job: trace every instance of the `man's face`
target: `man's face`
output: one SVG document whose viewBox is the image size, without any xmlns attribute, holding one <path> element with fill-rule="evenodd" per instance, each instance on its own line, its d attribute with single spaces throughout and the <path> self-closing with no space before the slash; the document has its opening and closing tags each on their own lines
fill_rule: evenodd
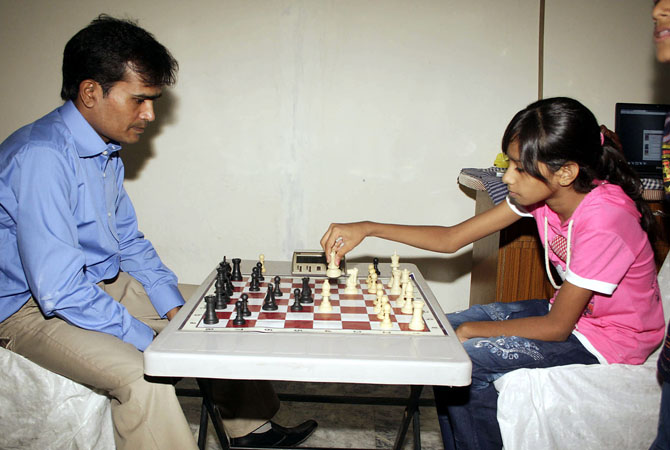
<svg viewBox="0 0 670 450">
<path fill-rule="evenodd" d="M 137 142 L 147 125 L 155 119 L 153 103 L 161 94 L 161 88 L 154 86 L 146 86 L 135 72 L 128 70 L 123 80 L 116 82 L 108 92 L 106 96 L 102 96 L 100 86 L 95 87 L 99 90 L 98 101 L 87 119 L 91 125 L 105 142 L 114 141 L 123 144 L 129 144 Z"/>
<path fill-rule="evenodd" d="M 663 62 L 670 62 L 670 0 L 656 0 L 652 15 L 655 26 L 654 31 L 654 36 L 656 47 L 656 52 L 658 61 Z"/>
</svg>

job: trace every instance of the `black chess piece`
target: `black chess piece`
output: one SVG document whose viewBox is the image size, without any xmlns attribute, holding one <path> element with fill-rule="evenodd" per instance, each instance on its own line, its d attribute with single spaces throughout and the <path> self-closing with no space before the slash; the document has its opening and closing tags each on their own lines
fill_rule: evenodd
<svg viewBox="0 0 670 450">
<path fill-rule="evenodd" d="M 215 304 L 216 300 L 214 296 L 210 295 L 205 297 L 206 309 L 204 317 L 203 322 L 207 325 L 215 324 L 219 322 L 218 316 L 216 314 L 215 308 Z"/>
<path fill-rule="evenodd" d="M 233 258 L 233 267 L 231 276 L 231 280 L 234 281 L 241 281 L 243 280 L 240 267 L 241 262 L 241 258 Z"/>
<path fill-rule="evenodd" d="M 293 312 L 298 312 L 303 310 L 304 309 L 300 301 L 299 296 L 300 295 L 296 295 L 294 299 L 294 303 L 291 305 L 290 310 Z M 296 289 L 296 291 L 299 291 L 299 289 Z"/>
<path fill-rule="evenodd" d="M 245 293 L 241 295 L 240 299 L 242 303 L 243 307 L 243 315 L 244 317 L 248 317 L 252 315 L 252 314 L 248 307 L 248 295 Z"/>
<path fill-rule="evenodd" d="M 374 269 L 378 276 L 382 275 L 378 267 L 379 263 L 379 259 L 375 257 L 374 259 L 373 257 L 373 263 Z"/>
<path fill-rule="evenodd" d="M 258 272 L 256 267 L 255 266 L 252 270 L 251 279 L 250 284 L 249 291 L 255 292 L 260 291 L 260 282 L 258 276 Z"/>
<path fill-rule="evenodd" d="M 282 297 L 283 295 L 280 285 L 281 283 L 281 279 L 278 275 L 274 277 L 274 284 L 275 282 L 274 293 L 275 297 Z"/>
<path fill-rule="evenodd" d="M 226 309 L 230 299 L 229 298 L 226 294 L 225 290 L 222 286 L 221 290 L 216 290 L 215 299 L 215 308 L 219 310 L 224 310 Z"/>
<path fill-rule="evenodd" d="M 243 313 L 244 306 L 242 301 L 238 300 L 235 305 L 236 311 L 236 316 L 234 320 L 233 319 L 233 324 L 238 326 L 243 325 L 247 322 L 246 321 L 243 316 L 244 316 L 244 311 Z"/>
<path fill-rule="evenodd" d="M 268 285 L 267 293 L 265 297 L 262 309 L 266 311 L 274 311 L 278 309 L 278 305 L 276 303 L 274 295 L 273 286 L 270 282 Z"/>
<path fill-rule="evenodd" d="M 265 279 L 262 272 L 262 264 L 261 262 L 257 262 L 256 266 L 258 270 L 258 274 L 259 278 L 260 281 L 264 281 Z"/>
<path fill-rule="evenodd" d="M 302 303 L 309 304 L 313 303 L 314 300 L 312 296 L 312 292 L 310 287 L 309 284 L 309 278 L 305 276 L 302 280 L 302 293 L 301 293 L 299 301 Z"/>
</svg>

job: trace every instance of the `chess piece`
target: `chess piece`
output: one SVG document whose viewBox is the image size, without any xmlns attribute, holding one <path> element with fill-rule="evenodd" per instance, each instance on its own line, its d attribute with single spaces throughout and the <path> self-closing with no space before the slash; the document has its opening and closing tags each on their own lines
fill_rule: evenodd
<svg viewBox="0 0 670 450">
<path fill-rule="evenodd" d="M 369 286 L 371 282 L 371 276 L 374 271 L 374 267 L 372 263 L 368 265 L 368 275 L 366 281 L 366 285 Z"/>
<path fill-rule="evenodd" d="M 400 295 L 401 291 L 400 282 L 400 271 L 398 270 L 394 270 L 393 272 L 392 285 L 390 290 L 390 294 L 393 295 Z"/>
<path fill-rule="evenodd" d="M 424 322 L 422 316 L 422 311 L 424 304 L 422 301 L 414 301 L 414 309 L 412 318 L 409 324 L 409 329 L 416 331 L 423 331 L 425 327 Z"/>
<path fill-rule="evenodd" d="M 218 316 L 216 315 L 215 306 L 216 299 L 213 295 L 209 295 L 205 297 L 206 309 L 204 317 L 203 322 L 208 325 L 215 324 L 219 322 Z"/>
<path fill-rule="evenodd" d="M 294 301 L 290 308 L 291 311 L 294 312 L 299 312 L 303 310 L 304 309 L 300 301 L 298 296 L 295 296 Z"/>
<path fill-rule="evenodd" d="M 330 294 L 330 284 L 327 279 L 323 282 L 322 291 L 322 299 L 318 311 L 322 313 L 332 312 L 332 305 L 329 300 Z"/>
<path fill-rule="evenodd" d="M 378 266 L 379 264 L 379 259 L 375 257 L 374 259 L 373 257 L 373 266 L 376 273 L 378 277 L 382 274 L 381 273 Z"/>
<path fill-rule="evenodd" d="M 244 306 L 242 302 L 243 301 L 238 300 L 235 305 L 236 311 L 236 316 L 234 320 L 233 321 L 233 325 L 240 326 L 246 324 L 246 320 L 244 318 L 244 310 L 243 312 Z"/>
<path fill-rule="evenodd" d="M 411 297 L 406 297 L 404 306 L 402 307 L 401 312 L 404 314 L 412 314 L 413 310 L 413 303 L 414 303 Z"/>
<path fill-rule="evenodd" d="M 244 317 L 248 317 L 252 315 L 252 314 L 248 307 L 248 295 L 244 292 L 240 297 L 240 301 L 242 302 L 243 310 L 243 315 Z"/>
<path fill-rule="evenodd" d="M 376 318 L 383 319 L 383 317 L 384 311 L 387 305 L 389 305 L 389 299 L 388 297 L 384 295 L 381 299 L 380 310 Z"/>
<path fill-rule="evenodd" d="M 374 312 L 377 313 L 381 312 L 381 306 L 383 294 L 383 290 L 382 289 L 378 289 L 376 293 L 376 298 L 374 302 Z"/>
<path fill-rule="evenodd" d="M 310 287 L 309 284 L 309 277 L 306 277 L 302 278 L 302 292 L 300 298 L 300 302 L 303 303 L 309 304 L 313 303 L 314 300 L 312 296 L 312 292 Z"/>
<path fill-rule="evenodd" d="M 390 265 L 392 270 L 395 270 L 399 269 L 399 256 L 398 256 L 396 251 L 394 251 L 394 253 L 391 257 L 391 263 Z"/>
<path fill-rule="evenodd" d="M 390 304 L 386 303 L 385 303 L 383 307 L 382 313 L 383 315 L 382 320 L 380 324 L 380 329 L 385 330 L 392 329 L 392 322 L 390 319 L 390 312 L 391 308 Z"/>
<path fill-rule="evenodd" d="M 260 291 L 260 282 L 258 274 L 258 268 L 253 266 L 252 270 L 251 279 L 249 289 L 249 291 L 254 292 Z"/>
<path fill-rule="evenodd" d="M 396 298 L 395 302 L 395 306 L 398 308 L 402 308 L 404 306 L 405 302 L 405 290 L 407 285 L 403 284 L 401 287 L 401 291 L 400 295 Z"/>
<path fill-rule="evenodd" d="M 233 258 L 233 267 L 231 276 L 231 280 L 234 281 L 242 281 L 243 279 L 241 273 L 240 265 L 241 263 L 241 259 L 239 258 Z"/>
<path fill-rule="evenodd" d="M 264 281 L 265 279 L 263 275 L 262 263 L 260 262 L 258 262 L 255 267 L 257 268 L 258 272 L 258 277 L 260 281 Z"/>
<path fill-rule="evenodd" d="M 413 285 L 411 282 L 406 285 L 404 296 L 404 302 L 411 302 L 414 300 Z"/>
<path fill-rule="evenodd" d="M 264 254 L 260 254 L 259 257 L 259 261 L 261 264 L 261 274 L 264 274 L 266 271 L 265 262 L 265 258 Z"/>
<path fill-rule="evenodd" d="M 346 286 L 344 290 L 344 294 L 352 295 L 358 293 L 357 284 L 358 268 L 353 268 L 348 275 L 347 281 L 346 282 Z"/>
<path fill-rule="evenodd" d="M 266 311 L 275 311 L 278 309 L 278 305 L 276 303 L 273 290 L 273 285 L 269 282 L 263 305 L 262 304 L 262 309 Z"/>
<path fill-rule="evenodd" d="M 405 268 L 405 269 L 402 270 L 401 275 L 401 283 L 404 284 L 408 283 L 410 279 L 410 274 L 409 270 Z"/>
<path fill-rule="evenodd" d="M 274 292 L 275 297 L 281 297 L 283 296 L 283 292 L 281 290 L 281 279 L 278 275 L 274 277 L 274 281 L 275 285 Z"/>
<path fill-rule="evenodd" d="M 340 277 L 342 273 L 340 268 L 336 265 L 335 264 L 335 251 L 331 251 L 330 254 L 330 261 L 327 268 L 326 275 L 327 277 L 332 279 L 334 278 L 338 278 Z"/>
<path fill-rule="evenodd" d="M 371 281 L 368 285 L 368 293 L 376 293 L 377 291 L 377 274 L 378 273 L 374 272 L 371 275 Z"/>
</svg>

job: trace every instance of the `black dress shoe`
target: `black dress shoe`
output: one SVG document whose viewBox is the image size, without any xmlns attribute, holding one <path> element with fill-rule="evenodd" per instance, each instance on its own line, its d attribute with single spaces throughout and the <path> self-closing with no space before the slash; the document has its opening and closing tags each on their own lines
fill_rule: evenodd
<svg viewBox="0 0 670 450">
<path fill-rule="evenodd" d="M 317 427 L 317 422 L 313 420 L 309 420 L 297 426 L 290 428 L 283 427 L 271 421 L 271 429 L 263 433 L 250 433 L 244 436 L 230 439 L 230 447 L 260 447 L 267 448 L 279 446 L 284 447 L 290 447 L 298 445 L 309 437 Z"/>
</svg>

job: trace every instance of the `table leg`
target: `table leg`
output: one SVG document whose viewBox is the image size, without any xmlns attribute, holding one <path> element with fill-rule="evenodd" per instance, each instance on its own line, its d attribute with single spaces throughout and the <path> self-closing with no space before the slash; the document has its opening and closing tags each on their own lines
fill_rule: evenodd
<svg viewBox="0 0 670 450">
<path fill-rule="evenodd" d="M 421 446 L 419 436 L 420 431 L 419 408 L 418 410 L 420 396 L 424 386 L 416 386 L 412 385 L 409 399 L 403 415 L 403 419 L 397 434 L 393 450 L 400 450 L 404 443 L 410 422 L 412 421 L 414 430 L 414 450 L 420 450 Z"/>
<path fill-rule="evenodd" d="M 230 449 L 227 436 L 223 428 L 220 416 L 212 401 L 211 390 L 211 380 L 198 378 L 197 382 L 203 397 L 203 406 L 207 411 L 212 420 L 218 439 L 223 450 L 228 450 Z M 203 450 L 206 439 L 206 424 L 204 428 L 202 425 L 203 420 L 201 415 L 201 428 L 198 441 L 198 444 L 201 450 Z M 204 438 L 202 432 L 204 429 Z M 205 417 L 205 419 L 205 425 L 207 422 Z M 200 446 L 202 440 L 202 447 Z"/>
</svg>

